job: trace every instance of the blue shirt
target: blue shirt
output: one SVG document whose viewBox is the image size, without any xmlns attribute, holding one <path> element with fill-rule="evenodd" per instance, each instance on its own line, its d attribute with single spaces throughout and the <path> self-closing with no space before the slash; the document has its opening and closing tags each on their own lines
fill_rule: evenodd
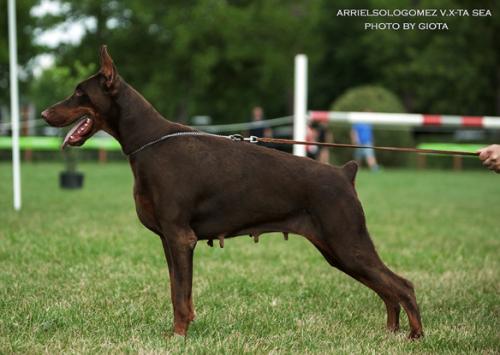
<svg viewBox="0 0 500 355">
<path fill-rule="evenodd" d="M 373 138 L 372 127 L 370 124 L 362 123 L 358 123 L 353 125 L 353 129 L 354 129 L 358 137 L 358 143 L 364 145 L 371 145 L 373 141 Z"/>
</svg>

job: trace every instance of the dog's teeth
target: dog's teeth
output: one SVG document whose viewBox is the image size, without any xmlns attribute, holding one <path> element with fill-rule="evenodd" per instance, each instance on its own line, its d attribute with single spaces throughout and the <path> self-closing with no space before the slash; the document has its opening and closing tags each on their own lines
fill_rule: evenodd
<svg viewBox="0 0 500 355">
<path fill-rule="evenodd" d="M 220 248 L 224 248 L 224 236 L 220 236 L 218 237 L 219 241 Z"/>
<path fill-rule="evenodd" d="M 285 242 L 286 241 L 288 240 L 288 232 L 284 232 L 283 234 Z"/>
</svg>

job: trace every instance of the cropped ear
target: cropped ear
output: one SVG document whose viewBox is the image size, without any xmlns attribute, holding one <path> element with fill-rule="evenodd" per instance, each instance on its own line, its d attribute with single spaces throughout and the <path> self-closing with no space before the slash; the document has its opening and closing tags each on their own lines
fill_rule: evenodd
<svg viewBox="0 0 500 355">
<path fill-rule="evenodd" d="M 100 62 L 101 66 L 100 71 L 105 80 L 105 84 L 108 89 L 112 89 L 117 79 L 117 71 L 112 59 L 107 50 L 107 46 L 102 44 L 100 51 Z"/>
<path fill-rule="evenodd" d="M 352 160 L 342 166 L 342 169 L 344 173 L 349 180 L 354 186 L 355 179 L 358 169 L 358 165 L 356 161 Z"/>
</svg>

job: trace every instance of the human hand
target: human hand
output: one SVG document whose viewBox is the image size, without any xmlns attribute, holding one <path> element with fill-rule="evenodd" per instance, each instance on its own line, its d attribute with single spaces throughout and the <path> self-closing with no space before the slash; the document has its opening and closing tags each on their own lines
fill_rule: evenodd
<svg viewBox="0 0 500 355">
<path fill-rule="evenodd" d="M 500 173 L 500 145 L 494 144 L 481 149 L 478 151 L 479 155 L 479 158 L 487 168 L 496 172 L 496 173 Z"/>
</svg>

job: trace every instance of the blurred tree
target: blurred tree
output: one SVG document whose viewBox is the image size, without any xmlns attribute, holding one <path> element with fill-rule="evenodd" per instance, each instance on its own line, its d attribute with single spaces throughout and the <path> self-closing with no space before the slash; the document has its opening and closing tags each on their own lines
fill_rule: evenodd
<svg viewBox="0 0 500 355">
<path fill-rule="evenodd" d="M 324 0 L 321 5 L 320 15 L 315 29 L 320 42 L 320 48 L 314 48 L 318 53 L 317 60 L 311 60 L 310 93 L 310 109 L 325 109 L 329 107 L 332 101 L 349 88 L 372 82 L 375 69 L 367 64 L 367 50 L 361 39 L 367 34 L 362 25 L 368 20 L 361 17 L 336 17 L 338 9 L 372 9 L 372 0 L 360 0 L 354 3 L 349 0 L 328 1 Z"/>
<path fill-rule="evenodd" d="M 405 112 L 405 107 L 397 95 L 383 87 L 377 86 L 366 85 L 349 89 L 338 98 L 333 104 L 331 108 L 335 111 L 380 112 L 385 112 L 394 113 Z"/>
<path fill-rule="evenodd" d="M 312 29 L 315 24 L 320 1 L 298 1 L 291 3 L 285 0 L 263 1 L 222 1 L 216 0 L 159 2 L 150 0 L 101 1 L 97 0 L 82 0 L 78 2 L 64 1 L 67 9 L 64 15 L 68 22 L 86 20 L 94 25 L 89 26 L 80 44 L 59 46 L 56 51 L 58 64 L 70 66 L 76 57 L 84 63 L 96 62 L 99 44 L 107 43 L 120 73 L 163 113 L 169 118 L 184 121 L 193 114 L 209 114 L 218 122 L 247 120 L 251 106 L 255 104 L 261 104 L 270 116 L 290 112 L 292 87 L 293 57 L 297 52 L 311 52 L 315 42 Z M 58 22 L 50 17 L 46 20 L 47 28 Z"/>
<path fill-rule="evenodd" d="M 427 31 L 423 30 L 403 31 L 367 31 L 360 44 L 370 55 L 365 58 L 368 67 L 373 70 L 372 78 L 373 82 L 380 83 L 398 94 L 404 101 L 406 108 L 413 112 L 472 115 L 500 114 L 495 107 L 495 94 L 500 92 L 497 68 L 500 62 L 499 51 L 500 46 L 495 42 L 500 24 L 500 17 L 457 17 L 416 18 L 394 17 L 390 22 L 445 22 L 450 27 L 448 31 Z M 416 1 L 408 0 L 396 2 L 385 0 L 372 0 L 380 8 L 429 8 L 448 9 L 459 8 L 463 9 L 488 8 L 495 13 L 500 10 L 500 3 L 491 1 L 425 0 Z M 386 22 L 387 18 L 374 18 L 370 21 Z"/>
<path fill-rule="evenodd" d="M 18 50 L 18 64 L 23 67 L 22 80 L 20 84 L 21 95 L 23 96 L 24 92 L 25 84 L 31 76 L 31 68 L 29 64 L 31 59 L 36 55 L 39 49 L 34 45 L 33 41 L 35 21 L 30 15 L 30 9 L 38 2 L 35 0 L 16 0 L 16 7 L 17 34 L 18 38 L 17 42 Z M 9 62 L 8 39 L 8 28 L 7 5 L 7 0 L 0 0 L 0 104 L 9 105 Z"/>
<path fill-rule="evenodd" d="M 308 54 L 310 59 L 309 108 L 323 109 L 348 88 L 365 84 L 383 85 L 402 98 L 407 110 L 415 112 L 461 114 L 500 114 L 500 16 L 474 17 L 421 18 L 422 21 L 447 21 L 450 31 L 364 31 L 363 23 L 370 21 L 388 21 L 389 18 L 337 17 L 337 10 L 344 8 L 490 8 L 494 14 L 500 12 L 500 3 L 492 0 L 467 1 L 463 0 L 360 0 L 354 3 L 349 0 L 296 0 L 172 0 L 167 2 L 148 0 L 59 0 L 61 12 L 34 19 L 29 18 L 29 9 L 36 1 L 18 0 L 18 11 L 20 55 L 20 60 L 29 73 L 29 58 L 36 52 L 31 37 L 55 26 L 76 22 L 84 24 L 86 32 L 78 44 L 62 44 L 50 51 L 55 54 L 57 66 L 69 68 L 71 78 L 79 77 L 74 62 L 97 63 L 99 45 L 107 43 L 121 75 L 134 86 L 168 118 L 183 121 L 195 114 L 211 115 L 216 122 L 247 121 L 251 105 L 262 104 L 268 117 L 290 114 L 292 109 L 293 73 L 293 56 L 300 51 Z M 0 30 L 6 33 L 0 39 L 0 99 L 6 96 L 7 70 L 6 17 L 0 17 Z M 418 21 L 414 18 L 391 17 L 389 21 Z M 49 98 L 36 94 L 32 98 L 40 102 Z M 61 99 L 52 91 L 53 101 Z M 6 8 L 6 0 L 0 0 L 0 4 Z"/>
<path fill-rule="evenodd" d="M 311 107 L 324 108 L 336 97 L 347 88 L 362 84 L 380 84 L 390 89 L 403 99 L 407 110 L 414 112 L 473 115 L 500 114 L 500 17 L 438 17 L 434 18 L 382 17 L 336 17 L 337 10 L 344 8 L 387 9 L 423 8 L 438 9 L 469 9 L 478 8 L 489 9 L 495 14 L 500 12 L 500 1 L 484 0 L 472 2 L 464 0 L 361 0 L 355 3 L 345 0 L 324 1 L 318 30 L 323 42 L 324 51 L 313 72 Z M 410 31 L 364 30 L 362 25 L 366 22 L 446 22 L 450 29 L 446 31 L 414 30 Z"/>
</svg>

